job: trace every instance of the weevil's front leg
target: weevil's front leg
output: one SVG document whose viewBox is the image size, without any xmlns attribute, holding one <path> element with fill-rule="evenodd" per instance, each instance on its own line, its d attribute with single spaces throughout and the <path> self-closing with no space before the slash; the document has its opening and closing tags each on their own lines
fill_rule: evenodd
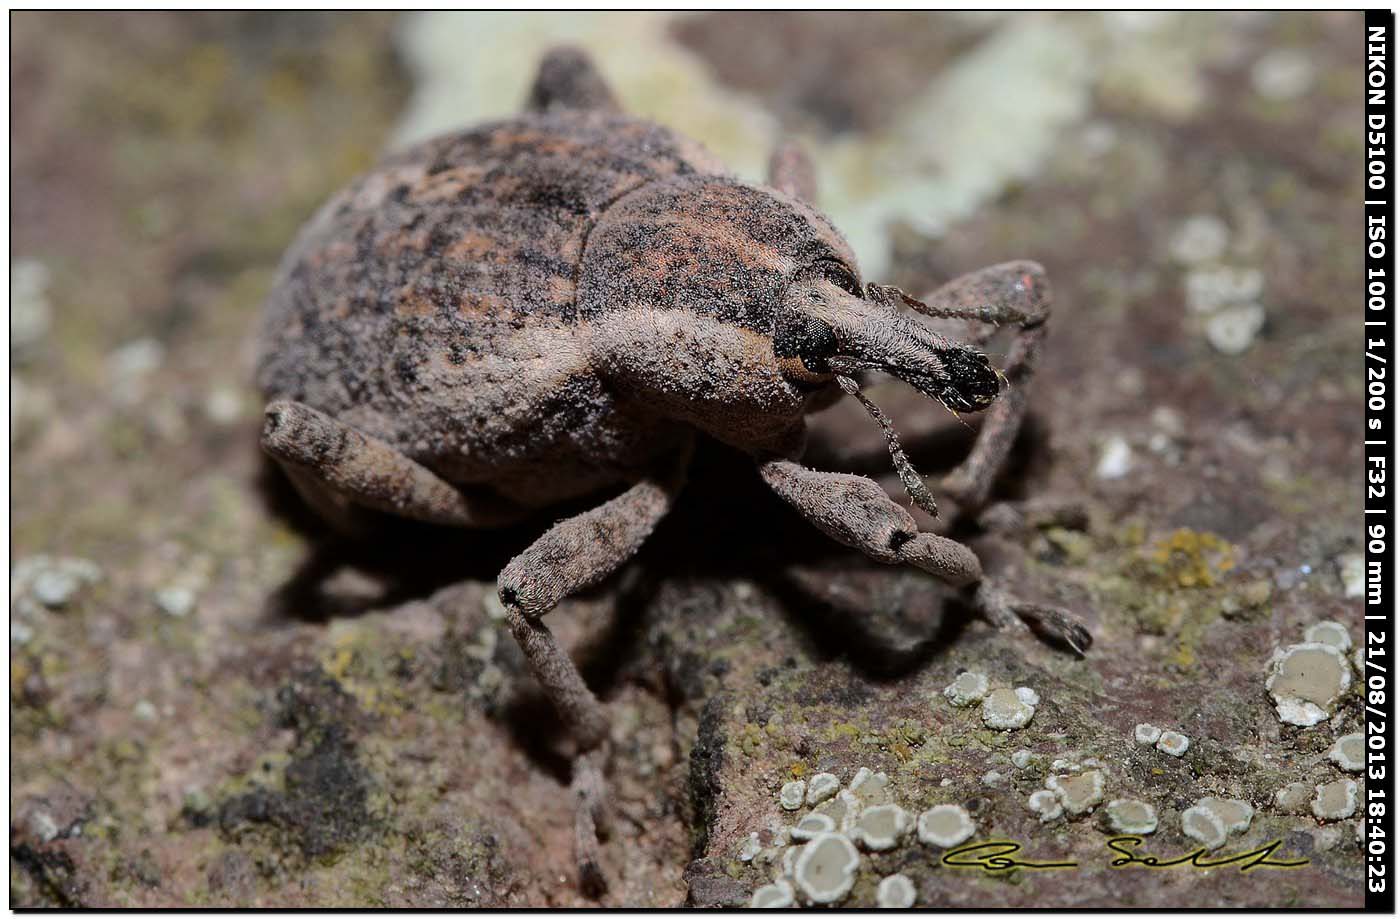
<svg viewBox="0 0 1400 919">
<path fill-rule="evenodd" d="M 588 54 L 579 48 L 571 46 L 559 46 L 548 51 L 543 58 L 528 97 L 526 107 L 528 111 L 545 112 L 554 109 L 587 110 L 616 112 L 620 109 L 615 96 Z"/>
<path fill-rule="evenodd" d="M 1092 644 L 1092 635 L 1079 619 L 1067 611 L 1057 607 L 1020 601 L 1000 589 L 989 581 L 982 581 L 974 590 L 972 600 L 979 612 L 998 629 L 1026 630 L 1029 624 L 1068 646 L 1081 657 Z"/>
<path fill-rule="evenodd" d="M 816 527 L 843 545 L 850 546 L 883 563 L 911 563 L 957 588 L 980 581 L 983 569 L 975 553 L 955 540 L 920 531 L 910 514 L 893 501 L 877 483 L 863 476 L 817 471 L 786 459 L 770 459 L 759 463 L 760 475 L 768 486 Z"/>
<path fill-rule="evenodd" d="M 509 563 L 498 578 L 498 591 L 507 613 L 507 624 L 525 654 L 530 668 L 573 735 L 577 746 L 570 792 L 575 798 L 575 844 L 581 887 L 590 894 L 601 894 L 607 886 L 598 858 L 598 830 L 605 821 L 606 799 L 603 771 L 607 758 L 608 720 L 600 702 L 584 682 L 576 666 L 541 620 L 565 596 L 603 580 L 634 554 L 672 506 L 681 487 L 689 454 L 688 448 L 661 475 L 640 482 L 596 508 L 560 522 Z"/>
<path fill-rule="evenodd" d="M 972 550 L 951 539 L 918 530 L 913 518 L 875 482 L 862 476 L 813 470 L 787 459 L 772 459 L 760 462 L 760 475 L 774 492 L 830 537 L 884 563 L 908 563 L 929 572 L 952 586 L 963 588 L 975 609 L 995 628 L 1025 632 L 1029 622 L 1081 653 L 1093 642 L 1090 633 L 1072 614 L 1057 608 L 1018 601 L 984 580 L 980 561 Z"/>
<path fill-rule="evenodd" d="M 347 529 L 354 528 L 348 506 L 359 506 L 427 522 L 467 527 L 491 527 L 511 522 L 522 516 L 522 509 L 508 502 L 485 494 L 469 496 L 387 443 L 361 432 L 303 403 L 281 399 L 266 406 L 261 442 L 263 449 L 278 461 L 309 504 L 333 522 Z"/>
<path fill-rule="evenodd" d="M 768 165 L 768 184 L 784 193 L 813 204 L 816 199 L 816 175 L 814 167 L 804 148 L 794 140 L 782 140 L 771 154 Z"/>
<path fill-rule="evenodd" d="M 963 463 L 944 478 L 942 487 L 965 509 L 974 513 L 984 505 L 1024 420 L 1027 402 L 1026 391 L 1040 347 L 1045 338 L 1052 300 L 1051 290 L 1043 268 L 1035 262 L 1017 261 L 999 264 L 956 278 L 928 296 L 921 311 L 933 316 L 971 320 L 988 325 L 987 338 L 1001 325 L 1012 324 L 1019 326 L 1003 373 L 1009 386 L 989 409 L 972 450 Z"/>
</svg>

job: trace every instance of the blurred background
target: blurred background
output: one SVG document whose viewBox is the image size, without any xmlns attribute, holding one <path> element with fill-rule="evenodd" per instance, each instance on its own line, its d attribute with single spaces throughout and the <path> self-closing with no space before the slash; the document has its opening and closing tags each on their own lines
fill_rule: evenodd
<svg viewBox="0 0 1400 919">
<path fill-rule="evenodd" d="M 283 249 L 321 201 L 389 149 L 519 109 L 541 50 L 565 39 L 591 50 L 628 110 L 680 129 L 753 180 L 778 136 L 802 138 L 819 168 L 820 204 L 853 242 L 867 276 L 919 293 L 971 268 L 1028 257 L 1047 265 L 1058 299 L 1014 491 L 1086 501 L 1087 529 L 1041 528 L 1001 548 L 1018 591 L 1079 610 L 1099 637 L 1089 661 L 1004 644 L 975 624 L 938 651 L 927 640 L 946 628 L 921 579 L 811 548 L 814 609 L 744 567 L 783 568 L 787 525 L 754 523 L 777 504 L 720 493 L 717 514 L 741 507 L 755 547 L 725 569 L 691 563 L 684 516 L 641 556 L 649 587 L 619 614 L 606 590 L 560 609 L 556 633 L 587 660 L 617 719 L 622 844 L 610 854 L 614 904 L 742 903 L 766 874 L 734 854 L 750 832 L 766 832 L 780 781 L 816 769 L 886 768 L 913 801 L 982 800 L 979 820 L 1013 835 L 1049 834 L 1025 814 L 1023 788 L 990 792 L 979 780 L 1007 751 L 929 713 L 928 696 L 971 663 L 1061 693 L 1060 727 L 1017 739 L 1047 754 L 1071 747 L 1121 755 L 1112 790 L 1151 798 L 1167 816 L 1209 792 L 1251 799 L 1262 808 L 1248 841 L 1281 838 L 1314 861 L 1306 871 L 1142 883 L 1110 871 L 1012 885 L 918 874 L 920 902 L 1019 905 L 1163 903 L 1358 906 L 1360 858 L 1351 827 L 1262 810 L 1286 781 L 1322 779 L 1326 747 L 1356 713 L 1310 734 L 1279 726 L 1261 684 L 1268 655 L 1320 619 L 1359 623 L 1360 376 L 1361 14 L 725 14 L 14 13 L 11 19 L 11 898 L 16 905 L 567 905 L 575 902 L 563 760 L 553 738 L 520 728 L 524 712 L 548 721 L 492 606 L 492 570 L 522 544 L 472 543 L 478 562 L 397 584 L 393 552 L 326 558 L 280 501 L 255 448 L 261 405 L 251 386 L 251 330 Z M 883 445 L 857 407 L 841 406 L 819 419 L 830 464 L 885 475 Z M 900 386 L 878 396 L 929 471 L 952 463 L 934 448 L 967 440 L 920 434 L 946 419 Z M 1147 762 L 1132 747 L 1133 723 L 1180 725 L 1196 743 L 1191 761 Z M 341 606 L 308 608 L 301 582 L 324 576 Z M 1088 825 L 1054 836 L 1054 853 L 1102 842 Z M 874 881 L 863 876 L 851 902 L 872 900 Z"/>
</svg>

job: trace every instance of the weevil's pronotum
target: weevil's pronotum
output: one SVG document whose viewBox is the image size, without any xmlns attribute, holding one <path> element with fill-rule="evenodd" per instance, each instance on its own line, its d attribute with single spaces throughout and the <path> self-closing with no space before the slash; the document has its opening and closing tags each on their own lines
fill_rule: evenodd
<svg viewBox="0 0 1400 919">
<path fill-rule="evenodd" d="M 737 181 L 695 144 L 658 125 L 623 114 L 589 59 L 564 48 L 546 56 L 520 116 L 436 139 L 392 156 L 327 203 L 296 238 L 267 304 L 257 375 L 268 401 L 261 441 L 309 504 L 334 524 L 354 528 L 368 510 L 464 527 L 501 526 L 561 500 L 614 493 L 595 508 L 555 524 L 501 571 L 497 585 L 510 629 L 578 744 L 573 774 L 580 881 L 593 890 L 604 886 L 595 833 L 606 809 L 607 715 L 542 620 L 561 599 L 608 576 L 632 556 L 678 497 L 694 438 L 709 437 L 752 455 L 757 473 L 776 494 L 830 537 L 885 563 L 908 563 L 964 591 L 973 606 L 996 626 L 1024 628 L 1027 619 L 1083 650 L 1089 634 L 1064 610 L 1017 601 L 984 579 L 978 557 L 959 542 L 924 531 L 874 480 L 802 466 L 806 413 L 850 393 L 882 426 L 900 476 L 915 503 L 933 512 L 933 496 L 901 451 L 888 421 L 858 389 L 865 371 L 889 373 L 960 413 L 990 409 L 969 456 L 940 486 L 964 511 L 981 509 L 1022 420 L 1025 384 L 1046 331 L 1050 292 L 1041 267 L 1029 261 L 1003 264 L 956 279 L 921 302 L 889 287 L 862 284 L 852 251 L 831 222 L 813 207 L 813 171 L 800 151 L 786 144 L 773 157 L 766 186 Z M 940 337 L 908 311 L 1018 328 L 1000 375 L 977 349 Z"/>
</svg>

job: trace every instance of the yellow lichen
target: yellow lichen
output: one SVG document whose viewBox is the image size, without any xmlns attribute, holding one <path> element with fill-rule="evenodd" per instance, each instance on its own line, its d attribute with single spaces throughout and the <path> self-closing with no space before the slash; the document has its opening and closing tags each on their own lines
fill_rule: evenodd
<svg viewBox="0 0 1400 919">
<path fill-rule="evenodd" d="M 861 728 L 854 724 L 847 722 L 839 722 L 828 726 L 825 732 L 825 739 L 828 743 L 843 740 L 851 742 L 857 741 L 862 733 Z"/>
<path fill-rule="evenodd" d="M 1170 586 L 1185 588 L 1212 587 L 1235 566 L 1234 548 L 1230 543 L 1211 533 L 1198 532 L 1182 528 L 1153 544 L 1149 557 L 1155 577 Z"/>
<path fill-rule="evenodd" d="M 763 729 L 758 725 L 752 722 L 747 722 L 740 728 L 736 741 L 741 751 L 747 756 L 753 756 L 764 746 L 765 736 Z"/>
</svg>

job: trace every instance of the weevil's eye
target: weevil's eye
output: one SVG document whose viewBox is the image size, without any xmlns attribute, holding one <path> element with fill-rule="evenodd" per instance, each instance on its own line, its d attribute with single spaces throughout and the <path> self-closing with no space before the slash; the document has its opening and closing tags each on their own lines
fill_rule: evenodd
<svg viewBox="0 0 1400 919">
<path fill-rule="evenodd" d="M 862 297 L 862 290 L 858 279 L 853 271 L 843 263 L 832 259 L 823 259 L 818 265 L 820 276 L 856 297 Z"/>
<path fill-rule="evenodd" d="M 785 373 L 804 382 L 815 382 L 811 377 L 827 377 L 832 373 L 826 362 L 837 353 L 838 342 L 834 331 L 830 325 L 818 319 L 789 312 L 777 325 L 773 342 L 774 353 L 778 357 Z"/>
</svg>

